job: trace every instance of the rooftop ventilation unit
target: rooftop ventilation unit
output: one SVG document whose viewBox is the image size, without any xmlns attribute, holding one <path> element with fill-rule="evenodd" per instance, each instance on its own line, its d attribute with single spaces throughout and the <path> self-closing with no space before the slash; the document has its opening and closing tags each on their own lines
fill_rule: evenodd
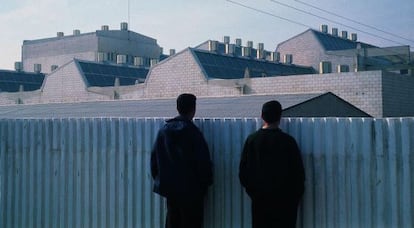
<svg viewBox="0 0 414 228">
<path fill-rule="evenodd" d="M 250 57 L 251 55 L 251 47 L 242 47 L 242 56 L 245 57 Z"/>
<path fill-rule="evenodd" d="M 345 72 L 349 72 L 349 66 L 347 65 L 338 65 L 337 67 L 337 71 L 338 73 Z"/>
<path fill-rule="evenodd" d="M 216 41 L 209 40 L 208 43 L 208 50 L 211 52 L 216 52 L 218 47 L 218 42 Z"/>
<path fill-rule="evenodd" d="M 15 64 L 15 69 L 18 73 L 19 72 L 23 70 L 23 66 L 22 62 L 15 62 L 14 66 Z"/>
<path fill-rule="evenodd" d="M 338 28 L 332 28 L 332 36 L 333 36 L 337 37 L 338 35 Z"/>
<path fill-rule="evenodd" d="M 224 36 L 223 39 L 223 43 L 228 44 L 230 43 L 230 37 L 228 36 Z"/>
<path fill-rule="evenodd" d="M 357 34 L 355 33 L 351 33 L 351 40 L 355 42 L 357 41 Z"/>
<path fill-rule="evenodd" d="M 260 50 L 264 50 L 264 43 L 258 43 L 258 45 L 257 49 Z"/>
<path fill-rule="evenodd" d="M 62 32 L 57 32 L 57 37 L 63 37 L 64 35 L 64 33 Z"/>
<path fill-rule="evenodd" d="M 142 57 L 134 57 L 134 65 L 137 66 L 141 67 L 144 66 L 144 58 Z"/>
<path fill-rule="evenodd" d="M 280 53 L 278 52 L 271 52 L 270 55 L 270 61 L 277 62 L 281 61 L 280 60 Z"/>
<path fill-rule="evenodd" d="M 225 53 L 231 55 L 233 55 L 235 52 L 235 45 L 233 44 L 226 43 L 225 46 Z"/>
<path fill-rule="evenodd" d="M 126 55 L 120 54 L 122 55 L 117 55 L 117 64 L 126 64 Z"/>
<path fill-rule="evenodd" d="M 150 62 L 150 66 L 152 67 L 156 65 L 159 61 L 159 59 L 151 59 Z"/>
<path fill-rule="evenodd" d="M 40 73 L 41 71 L 41 64 L 34 64 L 34 72 L 36 73 Z"/>
<path fill-rule="evenodd" d="M 259 59 L 264 59 L 265 57 L 265 51 L 263 50 L 257 49 L 256 52 L 256 58 Z"/>
<path fill-rule="evenodd" d="M 285 54 L 284 57 L 284 63 L 287 64 L 292 64 L 293 62 L 293 58 L 292 54 Z"/>
<path fill-rule="evenodd" d="M 331 62 L 327 61 L 322 61 L 321 63 L 320 61 L 319 68 L 319 73 L 321 74 L 332 73 L 332 66 Z"/>
<path fill-rule="evenodd" d="M 120 25 L 121 30 L 123 31 L 127 31 L 128 29 L 128 23 L 126 22 L 122 22 Z"/>
<path fill-rule="evenodd" d="M 247 41 L 247 45 L 246 46 L 250 48 L 253 48 L 253 41 Z"/>
<path fill-rule="evenodd" d="M 323 24 L 322 26 L 321 24 L 320 31 L 324 33 L 328 33 L 328 25 Z"/>
<path fill-rule="evenodd" d="M 109 26 L 107 25 L 102 25 L 101 28 L 102 31 L 108 31 L 109 30 Z"/>
<path fill-rule="evenodd" d="M 98 52 L 97 55 L 97 61 L 99 62 L 103 62 L 108 61 L 108 53 L 102 52 Z"/>
<path fill-rule="evenodd" d="M 174 49 L 170 49 L 169 52 L 170 57 L 171 56 L 176 54 L 176 50 Z"/>
<path fill-rule="evenodd" d="M 342 31 L 341 34 L 341 38 L 346 39 L 348 38 L 348 32 L 346 31 Z"/>
<path fill-rule="evenodd" d="M 235 40 L 235 45 L 237 46 L 241 46 L 242 44 L 242 39 L 238 38 L 236 39 Z"/>
<path fill-rule="evenodd" d="M 74 30 L 73 31 L 73 35 L 75 36 L 80 35 L 80 30 L 76 29 Z"/>
</svg>

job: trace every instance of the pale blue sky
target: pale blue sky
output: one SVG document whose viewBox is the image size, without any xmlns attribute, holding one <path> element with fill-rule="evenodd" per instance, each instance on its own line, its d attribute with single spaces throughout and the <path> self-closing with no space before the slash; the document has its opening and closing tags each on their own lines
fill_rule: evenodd
<svg viewBox="0 0 414 228">
<path fill-rule="evenodd" d="M 263 42 L 266 50 L 273 50 L 277 44 L 310 28 L 317 28 L 323 24 L 353 33 L 357 33 L 360 41 L 369 43 L 379 46 L 394 46 L 404 44 L 414 47 L 414 0 L 300 0 L 314 6 L 397 35 L 409 39 L 407 40 L 389 35 L 311 8 L 295 0 L 276 0 L 343 24 L 341 25 L 312 16 L 269 0 L 231 0 L 265 12 L 292 20 L 305 25 L 300 25 L 249 9 L 240 6 L 225 0 L 176 0 L 172 1 L 152 0 L 129 0 L 130 13 L 128 18 L 128 0 L 0 0 L 0 69 L 14 69 L 14 61 L 21 61 L 21 47 L 23 40 L 30 40 L 57 36 L 56 32 L 72 33 L 74 29 L 79 29 L 83 33 L 95 31 L 103 25 L 109 25 L 110 29 L 119 29 L 120 22 L 129 22 L 129 29 L 156 39 L 165 52 L 172 48 L 179 51 L 187 47 L 193 47 L 209 39 L 220 40 L 226 35 L 230 36 L 232 42 L 237 38 L 242 38 L 244 45 L 248 39 L 253 41 L 255 46 L 259 42 Z M 385 39 L 370 35 L 362 32 L 372 33 Z M 353 28 L 343 26 L 347 25 Z"/>
</svg>

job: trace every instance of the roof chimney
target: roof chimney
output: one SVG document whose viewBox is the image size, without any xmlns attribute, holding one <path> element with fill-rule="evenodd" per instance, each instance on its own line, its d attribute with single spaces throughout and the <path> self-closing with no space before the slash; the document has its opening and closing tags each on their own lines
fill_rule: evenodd
<svg viewBox="0 0 414 228">
<path fill-rule="evenodd" d="M 41 64 L 34 64 L 34 72 L 36 73 L 40 73 L 41 71 Z"/>
<path fill-rule="evenodd" d="M 320 26 L 320 31 L 324 33 L 328 33 L 328 25 L 323 24 L 323 25 Z"/>
<path fill-rule="evenodd" d="M 333 36 L 337 37 L 338 35 L 338 28 L 332 28 L 332 36 Z"/>
<path fill-rule="evenodd" d="M 341 34 L 341 38 L 346 39 L 348 38 L 348 32 L 346 31 L 342 31 Z"/>
<path fill-rule="evenodd" d="M 117 64 L 126 64 L 126 55 L 125 55 L 119 54 L 121 55 L 117 55 Z"/>
<path fill-rule="evenodd" d="M 108 31 L 109 30 L 109 26 L 107 25 L 102 25 L 101 28 L 102 31 Z"/>
<path fill-rule="evenodd" d="M 287 64 L 292 64 L 293 60 L 293 58 L 292 54 L 285 54 L 284 57 L 284 63 Z"/>
<path fill-rule="evenodd" d="M 169 52 L 170 57 L 171 56 L 176 54 L 176 50 L 174 49 L 170 49 Z"/>
<path fill-rule="evenodd" d="M 141 67 L 144 66 L 144 58 L 142 57 L 134 57 L 134 65 L 137 66 Z"/>
<path fill-rule="evenodd" d="M 128 29 L 128 23 L 126 22 L 122 22 L 120 25 L 121 30 L 123 31 L 127 31 Z"/>
<path fill-rule="evenodd" d="M 209 40 L 208 43 L 208 50 L 211 52 L 216 52 L 218 47 L 218 43 L 217 41 Z"/>
<path fill-rule="evenodd" d="M 246 46 L 250 48 L 253 48 L 253 41 L 247 41 L 247 45 Z"/>
<path fill-rule="evenodd" d="M 80 30 L 76 29 L 74 30 L 73 31 L 73 35 L 76 36 L 76 35 L 80 35 Z"/>
<path fill-rule="evenodd" d="M 271 52 L 270 55 L 270 61 L 277 62 L 281 61 L 280 60 L 280 53 L 278 52 Z"/>
<path fill-rule="evenodd" d="M 251 55 L 251 47 L 242 47 L 242 56 L 245 57 L 250 57 Z"/>
<path fill-rule="evenodd" d="M 332 65 L 330 61 L 321 61 L 319 65 L 319 73 L 322 74 L 328 73 L 332 73 Z"/>
<path fill-rule="evenodd" d="M 223 39 L 223 43 L 228 44 L 230 43 L 230 37 L 228 36 L 224 36 Z"/>
<path fill-rule="evenodd" d="M 236 46 L 241 46 L 242 44 L 242 39 L 238 38 L 234 40 L 236 41 L 235 42 Z"/>
<path fill-rule="evenodd" d="M 57 32 L 57 37 L 63 37 L 64 35 L 64 33 L 62 32 Z"/>
<path fill-rule="evenodd" d="M 226 54 L 230 54 L 230 55 L 234 54 L 235 50 L 235 45 L 233 44 L 226 43 L 225 46 L 225 52 Z"/>
<path fill-rule="evenodd" d="M 351 33 L 351 40 L 355 42 L 356 40 L 357 42 L 357 34 L 355 33 Z"/>
<path fill-rule="evenodd" d="M 22 62 L 15 62 L 15 70 L 18 72 L 22 71 L 23 67 L 23 66 Z"/>
</svg>

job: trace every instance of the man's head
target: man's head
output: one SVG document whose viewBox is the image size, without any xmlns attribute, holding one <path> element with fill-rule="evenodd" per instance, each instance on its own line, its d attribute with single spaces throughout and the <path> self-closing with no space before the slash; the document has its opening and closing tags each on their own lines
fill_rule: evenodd
<svg viewBox="0 0 414 228">
<path fill-rule="evenodd" d="M 191 119 L 194 117 L 196 108 L 196 96 L 192 94 L 189 94 L 186 93 L 179 95 L 177 99 L 177 110 L 180 115 L 188 117 Z"/>
<path fill-rule="evenodd" d="M 275 100 L 271 100 L 273 101 L 269 101 L 263 104 L 262 109 L 262 118 L 266 123 L 271 124 L 275 123 L 280 121 L 282 112 L 282 108 L 281 104 L 277 101 Z"/>
</svg>

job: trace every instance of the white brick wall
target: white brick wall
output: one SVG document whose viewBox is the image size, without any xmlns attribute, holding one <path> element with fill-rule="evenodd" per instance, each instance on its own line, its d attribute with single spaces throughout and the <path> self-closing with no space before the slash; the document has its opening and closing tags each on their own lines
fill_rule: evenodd
<svg viewBox="0 0 414 228">
<path fill-rule="evenodd" d="M 41 103 L 62 102 L 75 102 L 97 100 L 106 100 L 110 99 L 106 96 L 93 93 L 86 91 L 86 85 L 77 68 L 74 61 L 73 61 L 56 71 L 46 76 L 46 78 L 41 96 Z"/>
</svg>

